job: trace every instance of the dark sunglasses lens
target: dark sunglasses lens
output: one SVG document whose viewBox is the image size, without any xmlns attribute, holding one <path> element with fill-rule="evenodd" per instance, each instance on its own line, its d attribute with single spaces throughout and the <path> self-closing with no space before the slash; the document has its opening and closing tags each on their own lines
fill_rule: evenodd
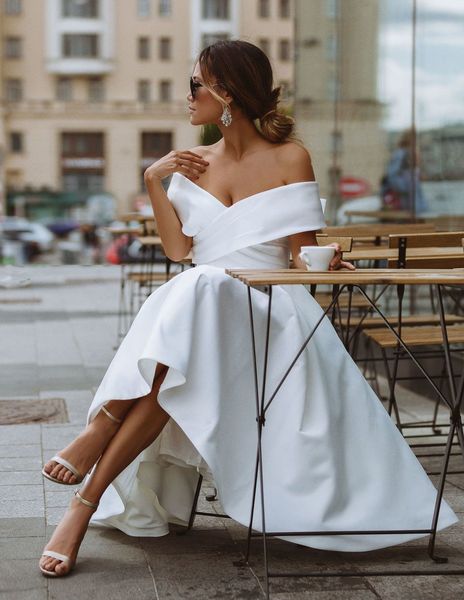
<svg viewBox="0 0 464 600">
<path fill-rule="evenodd" d="M 196 95 L 197 88 L 200 87 L 193 79 L 194 78 L 190 78 L 190 89 L 191 95 L 194 99 Z"/>
</svg>

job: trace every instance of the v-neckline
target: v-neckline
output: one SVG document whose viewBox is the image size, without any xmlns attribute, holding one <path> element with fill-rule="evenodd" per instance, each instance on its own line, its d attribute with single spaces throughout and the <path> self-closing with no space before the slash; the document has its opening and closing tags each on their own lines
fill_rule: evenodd
<svg viewBox="0 0 464 600">
<path fill-rule="evenodd" d="M 245 197 L 233 203 L 229 206 L 225 205 L 222 201 L 207 190 L 194 182 L 181 173 L 177 172 L 175 174 L 180 176 L 182 179 L 187 181 L 199 190 L 205 193 L 217 203 L 218 203 L 226 210 L 230 210 L 235 206 L 243 202 L 265 193 L 296 185 L 300 185 L 305 183 L 316 184 L 316 181 L 307 181 L 295 182 L 287 184 L 283 184 L 270 189 L 255 193 Z"/>
</svg>

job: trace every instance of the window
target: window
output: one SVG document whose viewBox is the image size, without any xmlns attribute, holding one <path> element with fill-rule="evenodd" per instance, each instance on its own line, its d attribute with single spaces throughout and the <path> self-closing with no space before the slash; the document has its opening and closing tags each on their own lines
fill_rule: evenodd
<svg viewBox="0 0 464 600">
<path fill-rule="evenodd" d="M 70 77 L 59 77 L 56 82 L 56 98 L 58 101 L 67 102 L 72 101 L 73 97 L 72 80 Z"/>
<path fill-rule="evenodd" d="M 290 18 L 291 14 L 291 4 L 290 0 L 279 0 L 279 14 L 280 18 Z"/>
<path fill-rule="evenodd" d="M 5 42 L 5 58 L 14 59 L 21 58 L 22 54 L 22 40 L 20 37 L 16 37 L 10 36 L 12 37 L 6 37 Z"/>
<path fill-rule="evenodd" d="M 269 0 L 258 0 L 258 16 L 261 18 L 268 18 L 270 15 L 270 4 Z"/>
<path fill-rule="evenodd" d="M 5 14 L 10 15 L 17 15 L 21 14 L 22 10 L 22 4 L 21 0 L 4 0 L 4 8 Z"/>
<path fill-rule="evenodd" d="M 159 84 L 159 98 L 161 102 L 168 102 L 172 100 L 172 82 L 169 80 L 161 80 Z"/>
<path fill-rule="evenodd" d="M 166 37 L 164 37 L 159 39 L 159 58 L 162 60 L 167 60 L 171 59 L 171 39 Z"/>
<path fill-rule="evenodd" d="M 151 4 L 150 0 L 137 0 L 137 13 L 138 17 L 149 17 L 151 12 Z"/>
<path fill-rule="evenodd" d="M 139 80 L 137 86 L 137 97 L 139 102 L 147 103 L 151 101 L 151 82 L 148 80 Z"/>
<path fill-rule="evenodd" d="M 202 39 L 202 48 L 204 48 L 218 41 L 225 40 L 229 39 L 229 35 L 226 33 L 211 33 L 207 34 L 203 34 Z"/>
<path fill-rule="evenodd" d="M 261 50 L 269 57 L 270 55 L 270 42 L 268 38 L 261 38 L 258 40 L 258 44 Z"/>
<path fill-rule="evenodd" d="M 22 80 L 17 78 L 10 78 L 6 79 L 5 86 L 5 94 L 7 102 L 20 102 L 23 98 L 23 87 Z"/>
<path fill-rule="evenodd" d="M 99 77 L 93 77 L 88 80 L 88 98 L 90 102 L 96 103 L 104 101 L 105 97 L 104 83 L 103 78 Z"/>
<path fill-rule="evenodd" d="M 23 151 L 23 134 L 20 132 L 11 132 L 9 138 L 9 148 L 10 152 L 15 153 L 22 153 Z"/>
<path fill-rule="evenodd" d="M 146 60 L 150 58 L 150 38 L 146 37 L 139 37 L 138 40 L 138 58 L 141 60 Z"/>
<path fill-rule="evenodd" d="M 171 0 L 159 0 L 159 15 L 163 17 L 171 16 L 172 10 Z"/>
<path fill-rule="evenodd" d="M 103 134 L 98 132 L 94 133 L 80 132 L 74 133 L 62 133 L 62 157 L 86 157 L 91 158 L 104 156 L 104 149 Z"/>
<path fill-rule="evenodd" d="M 98 57 L 98 35 L 94 34 L 64 34 L 62 38 L 62 56 L 68 58 L 94 58 Z"/>
<path fill-rule="evenodd" d="M 172 150 L 172 132 L 142 132 L 142 157 L 161 158 Z"/>
<path fill-rule="evenodd" d="M 203 0 L 202 7 L 202 19 L 220 19 L 225 20 L 229 19 L 229 0 Z"/>
<path fill-rule="evenodd" d="M 68 192 L 82 192 L 87 194 L 102 191 L 104 187 L 104 168 L 105 164 L 104 151 L 104 134 L 100 132 L 70 132 L 61 134 L 61 162 L 62 190 Z"/>
<path fill-rule="evenodd" d="M 86 18 L 98 18 L 98 12 L 99 4 L 98 0 L 62 0 L 61 4 L 63 17 Z"/>
<path fill-rule="evenodd" d="M 290 40 L 286 39 L 282 39 L 280 40 L 279 41 L 279 59 L 282 61 L 288 61 L 291 59 L 290 44 Z"/>
</svg>

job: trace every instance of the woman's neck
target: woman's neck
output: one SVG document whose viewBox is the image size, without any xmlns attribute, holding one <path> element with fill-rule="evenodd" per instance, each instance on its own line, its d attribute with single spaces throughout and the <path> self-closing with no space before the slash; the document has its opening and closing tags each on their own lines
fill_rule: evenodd
<svg viewBox="0 0 464 600">
<path fill-rule="evenodd" d="M 269 144 L 256 128 L 253 122 L 242 115 L 233 115 L 232 123 L 228 128 L 219 123 L 219 128 L 223 137 L 219 144 L 222 145 L 224 153 L 233 160 L 238 161 L 246 155 L 254 151 L 259 147 L 263 147 Z"/>
</svg>

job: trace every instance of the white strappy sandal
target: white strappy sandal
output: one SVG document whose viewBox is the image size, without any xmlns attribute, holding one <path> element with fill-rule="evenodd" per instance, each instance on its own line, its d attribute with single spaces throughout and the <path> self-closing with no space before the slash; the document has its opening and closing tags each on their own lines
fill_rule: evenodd
<svg viewBox="0 0 464 600">
<path fill-rule="evenodd" d="M 83 481 L 84 477 L 70 462 L 59 456 L 55 455 L 49 460 L 55 462 L 63 466 L 68 470 L 76 477 L 76 481 L 72 483 L 63 481 L 52 476 L 45 471 L 45 468 L 42 469 L 42 475 L 49 480 L 62 485 L 78 485 Z M 101 406 L 101 411 L 111 420 L 115 423 L 121 424 L 123 420 L 115 417 L 108 411 L 105 406 Z"/>
<path fill-rule="evenodd" d="M 43 568 L 39 563 L 39 568 L 43 575 L 49 577 L 63 577 L 69 574 L 73 568 L 76 561 L 72 562 L 70 557 L 59 553 L 52 550 L 44 550 L 41 556 L 50 557 L 59 560 L 63 563 L 70 565 L 68 570 L 65 573 L 61 574 L 56 573 L 56 571 L 50 571 Z M 98 508 L 98 503 L 93 503 L 87 500 L 80 495 L 80 493 L 76 490 L 74 494 L 77 500 L 94 511 Z"/>
</svg>

